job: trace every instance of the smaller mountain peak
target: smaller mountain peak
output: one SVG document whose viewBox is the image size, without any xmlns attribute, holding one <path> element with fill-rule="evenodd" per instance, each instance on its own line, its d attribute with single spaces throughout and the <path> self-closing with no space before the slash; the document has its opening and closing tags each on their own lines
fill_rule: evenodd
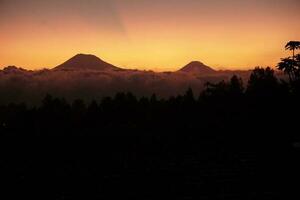
<svg viewBox="0 0 300 200">
<path fill-rule="evenodd" d="M 184 72 L 198 74 L 208 74 L 213 73 L 216 71 L 211 68 L 212 67 L 207 66 L 203 63 L 199 61 L 192 61 L 181 69 L 178 71 Z"/>
<path fill-rule="evenodd" d="M 87 54 L 79 53 L 80 54 L 76 54 L 73 58 L 94 58 L 101 59 L 96 56 L 91 54 Z"/>
<path fill-rule="evenodd" d="M 205 64 L 199 61 L 192 61 L 187 65 L 203 65 Z"/>
<path fill-rule="evenodd" d="M 104 62 L 101 59 L 94 55 L 90 54 L 85 54 L 79 53 L 81 54 L 77 54 L 70 59 L 69 61 L 76 62 L 86 62 L 90 63 L 95 62 Z"/>
</svg>

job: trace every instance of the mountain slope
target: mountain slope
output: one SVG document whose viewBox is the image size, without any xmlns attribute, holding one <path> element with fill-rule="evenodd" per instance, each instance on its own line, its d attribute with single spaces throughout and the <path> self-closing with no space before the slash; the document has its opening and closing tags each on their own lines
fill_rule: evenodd
<svg viewBox="0 0 300 200">
<path fill-rule="evenodd" d="M 181 69 L 180 68 L 179 72 L 183 72 L 197 74 L 211 74 L 216 72 L 216 71 L 202 63 L 198 61 L 194 61 L 190 63 L 185 66 Z"/>
<path fill-rule="evenodd" d="M 77 55 L 68 60 L 62 64 L 54 68 L 56 70 L 121 70 L 121 69 L 113 65 L 108 63 L 93 55 L 83 54 L 77 54 Z"/>
</svg>

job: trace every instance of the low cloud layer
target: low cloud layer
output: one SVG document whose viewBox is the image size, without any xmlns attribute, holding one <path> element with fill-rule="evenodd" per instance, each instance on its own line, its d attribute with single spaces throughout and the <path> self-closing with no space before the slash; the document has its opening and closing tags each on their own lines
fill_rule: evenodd
<svg viewBox="0 0 300 200">
<path fill-rule="evenodd" d="M 93 100 L 97 100 L 104 96 L 112 96 L 119 92 L 131 92 L 139 97 L 144 96 L 149 96 L 154 93 L 160 97 L 166 98 L 180 94 L 183 94 L 190 86 L 194 91 L 197 96 L 203 88 L 206 82 L 215 82 L 228 79 L 234 74 L 241 76 L 245 80 L 249 77 L 250 71 L 232 72 L 221 72 L 211 75 L 200 75 L 181 72 L 166 73 L 158 73 L 146 71 L 129 70 L 119 71 L 103 71 L 81 70 L 70 71 L 56 70 L 51 70 L 29 71 L 13 67 L 8 67 L 0 72 L 0 84 L 1 104 L 5 104 L 13 102 L 25 102 L 29 104 L 35 104 L 39 102 L 48 94 L 58 97 L 65 98 L 70 101 L 79 98 L 89 101 Z"/>
</svg>

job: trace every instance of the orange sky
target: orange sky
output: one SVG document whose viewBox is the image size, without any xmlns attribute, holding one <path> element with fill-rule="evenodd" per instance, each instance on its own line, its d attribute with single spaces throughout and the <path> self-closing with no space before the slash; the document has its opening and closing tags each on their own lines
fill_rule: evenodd
<svg viewBox="0 0 300 200">
<path fill-rule="evenodd" d="M 300 40 L 300 0 L 294 0 L 187 0 L 50 0 L 0 0 L 0 69 L 11 64 L 29 69 L 52 68 L 78 53 L 86 53 L 93 54 L 117 66 L 126 68 L 149 69 L 160 71 L 175 70 L 193 60 L 198 60 L 217 69 L 241 69 L 252 68 L 256 66 L 275 66 L 279 59 L 290 53 L 284 51 L 284 46 L 288 40 Z"/>
</svg>

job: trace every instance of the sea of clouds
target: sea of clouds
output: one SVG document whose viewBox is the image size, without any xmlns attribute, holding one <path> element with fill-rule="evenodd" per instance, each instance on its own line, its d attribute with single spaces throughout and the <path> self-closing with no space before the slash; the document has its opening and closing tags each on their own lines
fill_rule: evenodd
<svg viewBox="0 0 300 200">
<path fill-rule="evenodd" d="M 165 98 L 182 94 L 189 88 L 193 89 L 195 95 L 199 95 L 207 82 L 217 82 L 223 80 L 228 80 L 234 73 L 240 76 L 246 81 L 250 75 L 250 71 L 228 72 L 224 71 L 211 75 L 200 75 L 181 72 L 171 72 L 157 73 L 149 71 L 128 70 L 114 71 L 103 71 L 81 70 L 70 71 L 58 70 L 46 70 L 30 71 L 14 67 L 7 67 L 0 71 L 0 104 L 27 102 L 29 104 L 37 104 L 48 94 L 71 101 L 75 99 L 82 99 L 87 101 L 98 100 L 105 96 L 113 96 L 119 92 L 130 92 L 139 97 L 146 96 L 150 96 L 155 93 L 158 97 Z"/>
</svg>

